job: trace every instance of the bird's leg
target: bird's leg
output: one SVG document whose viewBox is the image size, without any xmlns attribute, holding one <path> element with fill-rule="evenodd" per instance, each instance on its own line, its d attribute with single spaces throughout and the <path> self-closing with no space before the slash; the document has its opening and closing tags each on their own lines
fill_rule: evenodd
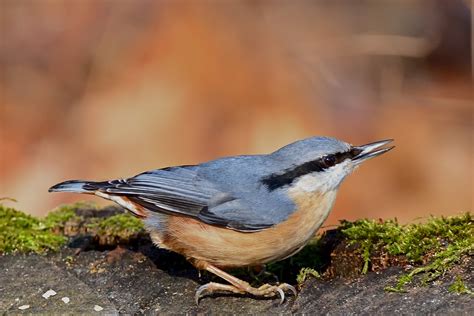
<svg viewBox="0 0 474 316">
<path fill-rule="evenodd" d="M 232 285 L 221 284 L 212 282 L 202 286 L 197 290 L 195 298 L 197 303 L 204 292 L 212 293 L 213 292 L 222 292 L 222 291 L 241 294 L 246 293 L 259 297 L 272 297 L 278 294 L 280 297 L 280 304 L 283 303 L 285 296 L 285 291 L 291 291 L 296 297 L 296 289 L 292 286 L 285 283 L 277 285 L 264 284 L 258 288 L 253 287 L 247 282 L 237 278 L 214 266 L 206 262 L 201 261 L 197 262 L 194 262 L 197 267 L 212 273 L 222 278 Z"/>
</svg>

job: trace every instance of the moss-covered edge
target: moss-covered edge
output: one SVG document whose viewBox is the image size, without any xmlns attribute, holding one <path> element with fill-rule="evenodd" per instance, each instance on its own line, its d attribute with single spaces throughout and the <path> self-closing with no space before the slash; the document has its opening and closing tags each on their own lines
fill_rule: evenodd
<svg viewBox="0 0 474 316">
<path fill-rule="evenodd" d="M 66 237 L 53 233 L 51 226 L 55 220 L 42 220 L 9 207 L 0 205 L 0 253 L 31 252 L 42 253 L 49 250 L 57 250 L 66 243 L 67 239 Z"/>
<path fill-rule="evenodd" d="M 468 294 L 474 296 L 474 291 L 470 290 L 466 285 L 463 280 L 460 276 L 457 276 L 454 281 L 449 287 L 448 290 L 453 293 L 462 294 Z"/>
<path fill-rule="evenodd" d="M 86 223 L 83 217 L 77 214 L 79 209 L 97 209 L 95 205 L 88 203 L 81 202 L 73 204 L 60 206 L 48 213 L 47 217 L 41 218 L 37 218 L 15 209 L 0 204 L 0 254 L 33 252 L 38 253 L 44 253 L 48 251 L 56 251 L 68 242 L 68 237 L 63 234 L 65 227 L 69 223 L 82 223 L 86 226 L 87 230 L 108 240 L 124 240 L 135 234 L 144 231 L 143 223 L 138 219 L 126 213 L 118 214 L 107 217 L 101 217 L 93 218 Z"/>
<path fill-rule="evenodd" d="M 409 272 L 401 276 L 396 285 L 386 288 L 387 291 L 398 292 L 405 292 L 405 285 L 414 281 L 415 276 L 420 276 L 422 285 L 433 281 L 442 275 L 464 256 L 471 254 L 474 250 L 474 220 L 470 212 L 459 216 L 445 217 L 432 217 L 423 223 L 416 224 L 400 225 L 396 220 L 378 221 L 364 219 L 351 223 L 346 221 L 342 222 L 341 230 L 347 237 L 350 244 L 358 246 L 358 250 L 364 259 L 364 265 L 360 273 L 364 274 L 368 272 L 370 264 L 374 257 L 384 254 L 390 257 L 397 257 L 399 262 L 404 262 L 415 267 Z"/>
</svg>

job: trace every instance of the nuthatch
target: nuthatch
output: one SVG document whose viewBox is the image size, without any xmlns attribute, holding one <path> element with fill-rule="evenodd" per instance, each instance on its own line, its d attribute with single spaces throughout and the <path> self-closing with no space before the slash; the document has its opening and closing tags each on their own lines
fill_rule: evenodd
<svg viewBox="0 0 474 316">
<path fill-rule="evenodd" d="M 221 269 L 263 265 L 269 262 L 281 260 L 293 255 L 303 248 L 315 234 L 327 217 L 334 203 L 341 181 L 363 162 L 390 150 L 394 147 L 382 147 L 393 140 L 384 140 L 360 146 L 353 146 L 337 139 L 325 137 L 313 137 L 292 143 L 270 154 L 226 157 L 197 165 L 188 165 L 164 168 L 145 172 L 130 178 L 98 182 L 72 180 L 60 183 L 50 188 L 49 192 L 71 192 L 93 194 L 117 203 L 142 219 L 154 243 L 160 247 L 182 254 L 198 269 L 206 270 L 222 278 L 230 284 L 210 283 L 201 286 L 196 293 L 196 302 L 205 293 L 219 292 L 246 293 L 256 296 L 272 297 L 278 294 L 283 302 L 285 290 L 296 294 L 294 287 L 288 284 L 271 285 L 266 284 L 256 288 Z"/>
</svg>

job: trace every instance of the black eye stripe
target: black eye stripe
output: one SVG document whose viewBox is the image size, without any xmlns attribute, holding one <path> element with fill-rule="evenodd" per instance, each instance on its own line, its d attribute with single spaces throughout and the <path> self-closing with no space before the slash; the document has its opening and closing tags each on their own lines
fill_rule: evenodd
<svg viewBox="0 0 474 316">
<path fill-rule="evenodd" d="M 358 155 L 362 151 L 354 148 L 349 151 L 345 152 L 341 152 L 324 156 L 318 159 L 311 161 L 307 162 L 303 164 L 287 170 L 280 174 L 272 174 L 262 179 L 261 182 L 271 191 L 290 184 L 296 179 L 307 174 L 314 172 L 321 172 L 342 162 L 347 159 L 350 159 Z"/>
</svg>

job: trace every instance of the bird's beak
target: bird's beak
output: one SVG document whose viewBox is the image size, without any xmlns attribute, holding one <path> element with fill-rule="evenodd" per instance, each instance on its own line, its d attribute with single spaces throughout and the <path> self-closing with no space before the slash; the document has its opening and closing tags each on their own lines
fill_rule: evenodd
<svg viewBox="0 0 474 316">
<path fill-rule="evenodd" d="M 380 155 L 394 148 L 396 146 L 382 147 L 394 140 L 392 139 L 387 139 L 359 146 L 353 146 L 353 150 L 356 154 L 352 159 L 354 163 L 359 164 L 369 159 Z"/>
</svg>

